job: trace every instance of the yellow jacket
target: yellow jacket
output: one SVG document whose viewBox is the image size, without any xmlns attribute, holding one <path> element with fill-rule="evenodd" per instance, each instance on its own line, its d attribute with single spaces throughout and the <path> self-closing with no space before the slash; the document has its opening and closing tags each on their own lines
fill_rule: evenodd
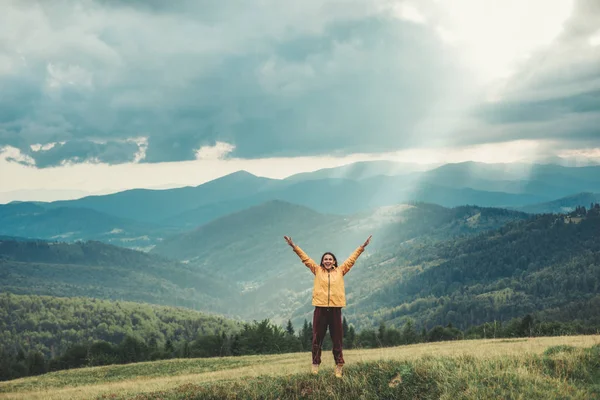
<svg viewBox="0 0 600 400">
<path fill-rule="evenodd" d="M 300 258 L 305 265 L 312 271 L 315 276 L 312 299 L 312 305 L 322 307 L 342 307 L 346 306 L 345 291 L 343 276 L 350 270 L 364 250 L 362 246 L 358 247 L 346 261 L 341 265 L 337 267 L 333 267 L 329 270 L 317 264 L 297 246 L 294 246 L 294 251 Z"/>
</svg>

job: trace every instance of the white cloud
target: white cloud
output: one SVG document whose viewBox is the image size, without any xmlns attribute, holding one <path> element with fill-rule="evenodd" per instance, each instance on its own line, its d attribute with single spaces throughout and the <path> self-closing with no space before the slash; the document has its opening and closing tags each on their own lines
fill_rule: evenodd
<svg viewBox="0 0 600 400">
<path fill-rule="evenodd" d="M 199 159 L 217 161 L 221 159 L 308 155 L 372 153 L 402 149 L 539 138 L 541 130 L 548 128 L 547 136 L 567 138 L 584 123 L 587 129 L 593 124 L 584 117 L 532 126 L 490 126 L 469 114 L 486 96 L 489 82 L 500 84 L 495 100 L 542 100 L 584 93 L 600 81 L 570 82 L 562 77 L 597 74 L 596 51 L 597 24 L 592 17 L 587 24 L 593 28 L 585 32 L 585 48 L 557 46 L 574 1 L 460 0 L 350 0 L 341 4 L 314 0 L 291 5 L 277 0 L 266 0 L 258 4 L 247 2 L 148 2 L 128 3 L 87 0 L 83 2 L 5 2 L 0 5 L 0 14 L 7 17 L 0 29 L 0 84 L 12 91 L 0 101 L 0 145 L 20 146 L 19 161 L 31 165 L 33 157 L 40 168 L 60 165 L 60 160 L 75 162 L 145 163 Z M 43 148 L 57 142 L 70 144 L 60 154 L 59 147 Z M 553 55 L 536 57 L 549 47 L 558 49 Z M 493 80 L 508 75 L 519 78 L 510 82 Z M 525 68 L 527 56 L 535 69 Z M 46 159 L 37 158 L 49 149 Z"/>
<path fill-rule="evenodd" d="M 31 157 L 27 155 L 22 153 L 19 149 L 11 146 L 0 147 L 0 159 L 12 161 L 23 164 L 29 166 L 35 166 L 35 160 Z"/>
<path fill-rule="evenodd" d="M 48 143 L 43 145 L 41 144 L 33 144 L 29 147 L 35 152 L 42 151 L 46 151 L 51 149 L 57 145 L 56 141 L 51 143 Z M 66 142 L 62 142 L 61 145 L 65 143 Z"/>
<path fill-rule="evenodd" d="M 222 142 L 216 142 L 215 146 L 203 146 L 196 150 L 195 154 L 197 160 L 219 160 L 223 159 L 236 148 L 234 146 L 228 143 Z"/>
<path fill-rule="evenodd" d="M 557 152 L 557 156 L 566 158 L 573 159 L 581 165 L 585 165 L 594 164 L 600 165 L 600 147 L 595 148 L 579 149 L 569 149 Z"/>
<path fill-rule="evenodd" d="M 144 160 L 146 156 L 146 152 L 148 145 L 148 138 L 146 137 L 140 137 L 138 138 L 128 139 L 127 142 L 132 142 L 137 144 L 139 149 L 137 153 L 135 153 L 134 158 L 134 163 L 139 163 L 139 162 Z"/>
<path fill-rule="evenodd" d="M 549 45 L 560 34 L 573 6 L 573 0 L 529 0 L 525 2 L 520 0 L 489 1 L 475 0 L 455 0 L 447 1 L 428 2 L 428 9 L 435 21 L 437 32 L 443 40 L 456 46 L 461 52 L 466 64 L 471 67 L 475 76 L 485 82 L 509 77 L 518 67 L 520 62 L 527 59 L 536 49 Z"/>
<path fill-rule="evenodd" d="M 414 5 L 407 2 L 401 2 L 393 4 L 392 9 L 393 14 L 398 18 L 404 20 L 420 24 L 426 23 L 426 19 L 420 11 Z"/>
</svg>

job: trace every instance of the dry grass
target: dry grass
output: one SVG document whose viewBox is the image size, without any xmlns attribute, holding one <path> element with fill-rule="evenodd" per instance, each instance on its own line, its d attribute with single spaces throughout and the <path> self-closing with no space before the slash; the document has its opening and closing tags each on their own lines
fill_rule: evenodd
<svg viewBox="0 0 600 400">
<path fill-rule="evenodd" d="M 191 360 L 173 360 L 117 366 L 99 367 L 65 371 L 0 383 L 0 398 L 13 399 L 87 399 L 105 395 L 133 396 L 138 394 L 169 390 L 189 384 L 196 385 L 219 381 L 247 382 L 251 378 L 270 376 L 289 377 L 308 372 L 310 364 L 310 353 L 292 353 L 282 355 L 237 357 Z M 452 368 L 453 373 L 463 377 L 466 386 L 465 393 L 494 394 L 482 391 L 480 379 L 503 379 L 499 374 L 518 375 L 532 384 L 547 385 L 550 377 L 536 374 L 537 370 L 529 365 L 528 356 L 541 354 L 549 347 L 563 345 L 585 348 L 600 344 L 600 335 L 586 336 L 482 340 L 429 343 L 389 348 L 361 350 L 346 350 L 344 355 L 348 366 L 371 362 L 413 361 L 416 369 L 422 368 L 442 371 L 446 368 Z M 333 370 L 333 360 L 330 353 L 324 353 L 323 374 L 331 374 Z M 569 397 L 573 389 L 565 383 L 564 388 L 559 384 L 560 393 Z M 516 387 L 513 398 L 521 398 Z M 560 362 L 570 363 L 568 358 Z"/>
</svg>

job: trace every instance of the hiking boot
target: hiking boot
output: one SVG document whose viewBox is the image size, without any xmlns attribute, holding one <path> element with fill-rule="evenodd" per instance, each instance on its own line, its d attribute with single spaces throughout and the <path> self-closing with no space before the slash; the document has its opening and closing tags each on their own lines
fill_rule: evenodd
<svg viewBox="0 0 600 400">
<path fill-rule="evenodd" d="M 335 371 L 335 377 L 338 378 L 342 378 L 343 374 L 343 365 L 341 364 L 337 365 L 336 364 Z"/>
<path fill-rule="evenodd" d="M 312 364 L 311 372 L 313 375 L 317 375 L 319 370 L 319 365 L 317 364 Z"/>
</svg>

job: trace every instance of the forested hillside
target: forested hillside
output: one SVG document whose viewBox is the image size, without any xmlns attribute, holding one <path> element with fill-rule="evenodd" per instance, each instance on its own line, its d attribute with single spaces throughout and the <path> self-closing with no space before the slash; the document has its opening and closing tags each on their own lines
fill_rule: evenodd
<svg viewBox="0 0 600 400">
<path fill-rule="evenodd" d="M 465 206 L 451 209 L 432 204 L 417 203 L 383 207 L 367 213 L 355 214 L 347 217 L 321 214 L 305 207 L 275 200 L 216 220 L 188 233 L 172 237 L 156 247 L 152 252 L 182 260 L 201 271 L 215 274 L 228 282 L 237 283 L 242 293 L 241 315 L 253 319 L 271 318 L 279 322 L 285 321 L 293 313 L 310 301 L 310 292 L 313 277 L 283 240 L 283 235 L 290 235 L 311 257 L 318 258 L 324 251 L 333 251 L 341 262 L 346 257 L 372 233 L 375 239 L 357 265 L 357 269 L 370 258 L 386 260 L 401 243 L 428 243 L 476 234 L 483 231 L 499 228 L 510 221 L 531 218 L 528 214 L 500 209 Z M 382 279 L 374 279 L 374 284 L 377 288 L 387 282 Z"/>
<path fill-rule="evenodd" d="M 158 256 L 96 242 L 60 243 L 37 241 L 25 241 L 1 240 L 0 245 L 0 289 L 5 292 L 20 294 L 34 294 L 67 297 L 81 296 L 105 299 L 137 301 L 163 305 L 182 306 L 198 310 L 235 314 L 236 292 L 229 283 L 215 277 L 209 272 L 199 272 L 190 266 Z"/>
<path fill-rule="evenodd" d="M 503 321 L 540 310 L 545 317 L 560 321 L 579 321 L 583 324 L 599 325 L 600 319 L 597 311 L 600 306 L 600 207 L 596 205 L 590 210 L 580 207 L 568 215 L 542 215 L 530 220 L 510 223 L 500 229 L 475 236 L 428 244 L 424 243 L 399 247 L 392 258 L 365 266 L 362 272 L 349 277 L 349 290 L 353 293 L 349 319 L 362 326 L 369 326 L 384 320 L 396 325 L 402 325 L 406 318 L 412 318 L 421 326 L 445 325 L 449 323 L 462 329 L 494 320 Z"/>
<path fill-rule="evenodd" d="M 240 328 L 239 323 L 224 318 L 220 316 L 202 313 L 187 309 L 121 301 L 112 301 L 84 298 L 63 298 L 44 296 L 17 295 L 2 293 L 0 297 L 0 347 L 9 352 L 37 350 L 48 356 L 55 356 L 61 354 L 71 345 L 100 340 L 118 344 L 129 335 L 148 343 L 153 343 L 157 346 L 164 346 L 167 340 L 175 344 L 183 340 L 190 341 L 198 336 L 224 332 L 231 333 Z"/>
</svg>

